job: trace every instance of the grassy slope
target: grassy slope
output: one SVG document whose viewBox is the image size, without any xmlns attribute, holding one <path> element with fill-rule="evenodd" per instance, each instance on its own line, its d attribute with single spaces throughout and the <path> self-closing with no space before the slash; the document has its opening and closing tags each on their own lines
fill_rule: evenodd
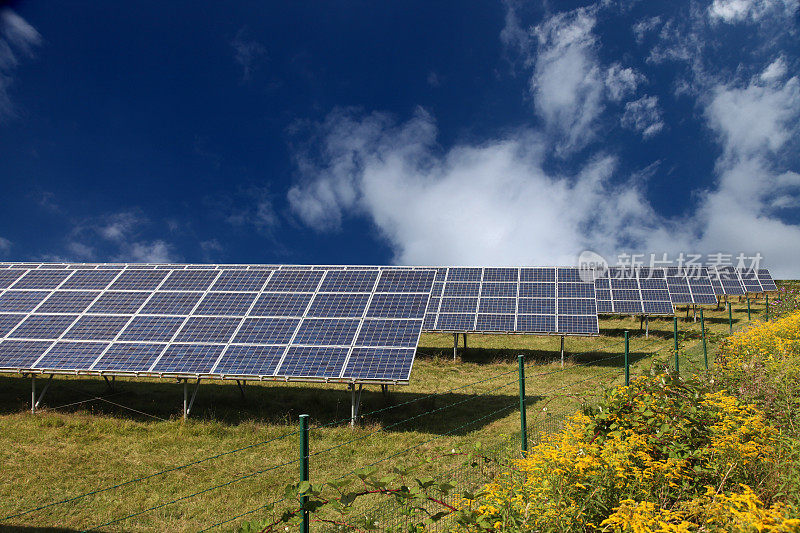
<svg viewBox="0 0 800 533">
<path fill-rule="evenodd" d="M 672 320 L 651 319 L 649 340 L 638 334 L 639 321 L 629 318 L 601 320 L 602 336 L 594 338 L 566 338 L 568 361 L 563 372 L 558 361 L 559 337 L 469 335 L 469 347 L 457 363 L 452 361 L 452 335 L 424 334 L 409 386 L 393 388 L 388 402 L 374 386 L 363 393 L 364 424 L 353 430 L 339 421 L 349 416 L 350 394 L 341 386 L 266 383 L 249 385 L 244 401 L 234 383 L 203 383 L 190 421 L 179 420 L 183 388 L 173 382 L 153 380 L 127 380 L 119 382 L 117 392 L 108 393 L 102 380 L 56 377 L 44 403 L 49 407 L 33 416 L 29 413 L 30 379 L 0 376 L 0 531 L 79 531 L 297 458 L 299 441 L 296 435 L 144 481 L 9 520 L 1 520 L 12 513 L 296 431 L 297 414 L 310 413 L 313 425 L 331 425 L 311 431 L 312 454 L 354 439 L 362 439 L 311 457 L 311 475 L 314 480 L 330 479 L 428 440 L 424 445 L 380 464 L 384 467 L 417 463 L 423 457 L 438 457 L 432 469 L 442 468 L 448 460 L 441 456 L 454 448 L 471 446 L 475 441 L 494 442 L 518 430 L 516 355 L 524 352 L 528 362 L 529 425 L 534 427 L 553 413 L 572 411 L 601 390 L 602 385 L 622 382 L 621 357 L 609 358 L 622 352 L 622 331 L 630 328 L 633 373 L 650 368 L 653 350 L 666 356 L 672 347 Z M 278 498 L 285 484 L 295 481 L 299 467 L 297 463 L 258 474 L 102 529 L 112 531 L 195 531 Z M 699 368 L 702 353 L 696 344 L 700 324 L 680 320 L 680 329 L 693 336 L 686 343 L 696 345 L 680 366 Z M 715 334 L 727 333 L 727 312 L 707 309 L 707 324 Z M 734 304 L 734 325 L 747 323 L 746 306 Z M 424 397 L 505 373 L 509 375 L 429 398 Z M 54 408 L 97 396 L 105 398 L 62 408 Z M 374 411 L 406 402 L 412 403 L 370 415 Z M 220 529 L 231 528 L 241 521 L 237 519 Z M 763 299 L 752 308 L 763 309 Z"/>
</svg>

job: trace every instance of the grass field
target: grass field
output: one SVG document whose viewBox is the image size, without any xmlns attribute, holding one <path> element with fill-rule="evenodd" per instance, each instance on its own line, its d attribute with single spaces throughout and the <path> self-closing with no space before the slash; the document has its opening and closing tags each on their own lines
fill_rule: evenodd
<svg viewBox="0 0 800 533">
<path fill-rule="evenodd" d="M 632 376 L 649 369 L 655 358 L 672 362 L 672 319 L 651 319 L 649 339 L 640 334 L 638 318 L 601 319 L 601 336 L 592 338 L 567 337 L 565 368 L 560 366 L 559 337 L 500 335 L 468 335 L 468 347 L 454 363 L 452 334 L 423 334 L 409 386 L 393 387 L 387 399 L 376 386 L 365 390 L 362 397 L 363 422 L 354 429 L 349 428 L 350 395 L 343 385 L 261 383 L 247 385 L 244 399 L 235 383 L 210 382 L 202 384 L 189 421 L 181 420 L 183 386 L 167 380 L 118 380 L 115 391 L 108 391 L 102 379 L 55 377 L 38 414 L 30 414 L 30 379 L 5 375 L 0 378 L 0 531 L 80 531 L 100 525 L 99 531 L 198 531 L 242 514 L 282 496 L 285 485 L 298 480 L 298 414 L 311 415 L 311 479 L 317 481 L 330 480 L 373 462 L 385 470 L 434 458 L 425 468 L 433 473 L 448 469 L 453 449 L 472 448 L 475 442 L 495 443 L 519 432 L 517 354 L 525 354 L 529 428 L 539 426 L 592 400 L 606 386 L 623 382 L 623 333 L 631 331 Z M 681 371 L 699 371 L 703 367 L 698 324 L 680 314 Z M 6 516 L 241 448 L 246 449 L 123 486 L 12 518 Z M 705 308 L 711 357 L 715 340 L 728 333 L 728 311 Z M 733 303 L 734 329 L 747 325 L 747 310 L 744 303 Z M 264 517 L 257 511 L 223 524 L 214 530 L 233 530 L 244 520 Z M 764 299 L 752 302 L 753 318 L 763 313 Z"/>
</svg>

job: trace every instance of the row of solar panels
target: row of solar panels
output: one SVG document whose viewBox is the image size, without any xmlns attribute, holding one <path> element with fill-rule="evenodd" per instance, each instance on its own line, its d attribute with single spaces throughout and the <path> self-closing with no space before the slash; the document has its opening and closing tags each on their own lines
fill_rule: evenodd
<svg viewBox="0 0 800 533">
<path fill-rule="evenodd" d="M 258 378 L 390 382 L 407 381 L 422 328 L 441 331 L 598 334 L 597 312 L 672 314 L 672 303 L 708 303 L 710 279 L 677 270 L 638 271 L 634 274 L 613 270 L 593 282 L 583 280 L 577 268 L 318 267 L 238 265 L 245 268 L 186 268 L 182 265 L 83 265 L 81 269 L 62 264 L 4 264 L 0 270 L 0 370 Z"/>
</svg>

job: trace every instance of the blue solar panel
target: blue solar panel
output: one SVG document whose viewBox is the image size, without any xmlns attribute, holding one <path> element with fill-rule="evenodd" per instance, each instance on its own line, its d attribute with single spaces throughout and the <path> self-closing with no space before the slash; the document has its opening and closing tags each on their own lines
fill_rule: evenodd
<svg viewBox="0 0 800 533">
<path fill-rule="evenodd" d="M 352 379 L 397 380 L 408 380 L 413 362 L 415 349 L 354 348 L 345 369 L 342 377 Z"/>
<path fill-rule="evenodd" d="M 223 345 L 180 344 L 170 344 L 153 368 L 151 372 L 185 374 L 209 374 L 224 349 Z"/>
<path fill-rule="evenodd" d="M 67 331 L 63 338 L 74 340 L 113 340 L 131 318 L 124 316 L 108 316 L 84 315 Z"/>
<path fill-rule="evenodd" d="M 475 329 L 478 331 L 486 331 L 507 332 L 514 331 L 515 327 L 515 314 L 488 314 L 478 313 Z"/>
<path fill-rule="evenodd" d="M 86 310 L 97 297 L 101 293 L 93 291 L 55 291 L 38 307 L 37 312 L 42 313 L 80 313 Z"/>
<path fill-rule="evenodd" d="M 106 288 L 119 273 L 121 270 L 81 270 L 76 272 L 59 288 L 73 290 L 101 290 Z"/>
<path fill-rule="evenodd" d="M 152 365 L 165 348 L 167 344 L 137 343 L 113 343 L 101 358 L 95 364 L 92 370 L 96 371 L 121 372 L 146 372 Z"/>
<path fill-rule="evenodd" d="M 312 294 L 284 293 L 264 293 L 259 296 L 250 313 L 251 316 L 275 316 L 279 317 L 284 316 L 302 316 L 307 308 L 312 298 Z"/>
<path fill-rule="evenodd" d="M 159 316 L 136 316 L 123 331 L 118 340 L 129 341 L 164 342 L 170 341 L 175 333 L 185 320 L 183 317 Z"/>
<path fill-rule="evenodd" d="M 151 293 L 145 292 L 114 292 L 110 291 L 102 294 L 93 305 L 89 308 L 88 312 L 92 313 L 113 314 L 132 314 L 136 313 L 143 303 L 147 300 Z"/>
<path fill-rule="evenodd" d="M 19 289 L 28 289 L 32 290 L 39 289 L 56 289 L 71 273 L 70 271 L 48 270 L 32 270 L 27 272 L 24 276 L 14 283 L 10 288 Z"/>
<path fill-rule="evenodd" d="M 757 274 L 758 279 L 762 286 L 762 289 L 766 291 L 777 291 L 778 289 L 768 269 L 758 269 Z"/>
<path fill-rule="evenodd" d="M 351 345 L 359 324 L 359 320 L 349 319 L 326 319 L 308 318 L 303 320 L 297 333 L 293 343 L 299 345 L 335 345 L 333 346 Z"/>
<path fill-rule="evenodd" d="M 423 330 L 435 330 L 437 316 L 436 313 L 426 313 L 423 324 Z"/>
<path fill-rule="evenodd" d="M 515 268 L 485 268 L 483 275 L 484 287 L 487 282 L 511 282 L 515 283 L 518 282 L 519 274 L 519 269 Z"/>
<path fill-rule="evenodd" d="M 453 331 L 474 331 L 475 314 L 465 314 L 439 313 L 436 325 L 436 330 Z"/>
<path fill-rule="evenodd" d="M 0 314 L 0 337 L 4 337 L 12 330 L 26 317 L 22 314 Z"/>
<path fill-rule="evenodd" d="M 568 333 L 572 332 L 577 333 L 581 333 L 597 327 L 597 317 L 581 316 L 565 316 L 559 315 L 558 320 L 558 327 L 559 331 Z"/>
<path fill-rule="evenodd" d="M 552 333 L 556 332 L 555 316 L 551 315 L 521 314 L 517 315 L 516 331 L 522 332 L 545 333 Z"/>
<path fill-rule="evenodd" d="M 517 297 L 517 291 L 518 283 L 483 283 L 481 291 L 481 297 L 509 297 L 513 298 Z"/>
<path fill-rule="evenodd" d="M 148 291 L 155 290 L 169 273 L 168 271 L 158 270 L 129 269 L 124 271 L 110 286 L 109 289 L 114 290 L 133 290 Z"/>
<path fill-rule="evenodd" d="M 214 374 L 252 376 L 269 376 L 273 375 L 286 348 L 282 346 L 258 346 L 230 345 L 214 371 Z"/>
<path fill-rule="evenodd" d="M 416 347 L 420 333 L 420 322 L 417 320 L 386 320 L 376 319 L 364 321 L 355 343 L 357 346 L 377 346 Z"/>
<path fill-rule="evenodd" d="M 325 273 L 322 271 L 312 271 L 308 270 L 296 271 L 289 270 L 285 271 L 276 271 L 270 279 L 265 287 L 264 291 L 277 292 L 314 292 Z"/>
<path fill-rule="evenodd" d="M 555 283 L 522 283 L 519 287 L 519 298 L 526 298 L 533 297 L 536 298 L 554 298 L 556 286 Z"/>
<path fill-rule="evenodd" d="M 372 318 L 386 318 L 390 317 L 409 318 L 422 318 L 424 315 L 428 298 L 427 294 L 385 294 L 377 293 L 372 298 L 366 316 Z"/>
<path fill-rule="evenodd" d="M 19 369 L 30 369 L 34 363 L 51 345 L 53 341 L 25 341 L 5 340 L 0 343 L 0 368 Z"/>
<path fill-rule="evenodd" d="M 516 314 L 517 298 L 481 298 L 478 310 L 479 313 L 500 314 Z M 509 331 L 513 331 L 513 328 Z"/>
<path fill-rule="evenodd" d="M 376 292 L 410 292 L 429 293 L 431 285 L 435 277 L 435 272 L 428 270 L 399 270 L 385 269 L 381 271 L 381 275 L 376 288 Z"/>
<path fill-rule="evenodd" d="M 19 291 L 9 290 L 0 295 L 0 312 L 30 312 L 41 302 L 47 297 L 49 293 L 45 291 Z"/>
<path fill-rule="evenodd" d="M 518 313 L 525 314 L 556 314 L 556 303 L 555 299 L 543 298 L 520 298 L 518 301 Z"/>
<path fill-rule="evenodd" d="M 159 292 L 154 293 L 154 294 L 139 312 L 143 314 L 164 315 L 185 315 L 190 313 L 195 307 L 203 294 L 199 292 Z"/>
<path fill-rule="evenodd" d="M 369 300 L 369 294 L 360 294 L 339 293 L 335 294 L 317 294 L 307 312 L 307 316 L 312 317 L 323 317 L 327 318 L 346 317 L 352 317 L 359 318 L 363 316 Z"/>
<path fill-rule="evenodd" d="M 215 292 L 207 294 L 202 301 L 193 314 L 198 315 L 210 315 L 245 316 L 256 298 L 256 293 Z"/>
<path fill-rule="evenodd" d="M 379 274 L 379 270 L 373 270 L 361 271 L 358 270 L 354 271 L 329 271 L 320 287 L 320 292 L 372 292 L 374 286 Z"/>
<path fill-rule="evenodd" d="M 478 305 L 478 298 L 442 298 L 440 305 L 439 312 L 444 313 L 475 313 Z"/>
<path fill-rule="evenodd" d="M 211 287 L 211 291 L 260 291 L 272 273 L 270 270 L 262 271 L 224 270 Z"/>
<path fill-rule="evenodd" d="M 26 319 L 9 334 L 9 338 L 28 339 L 58 339 L 74 321 L 78 317 L 75 315 L 29 315 Z"/>
<path fill-rule="evenodd" d="M 443 296 L 448 297 L 477 297 L 480 293 L 480 283 L 468 282 L 454 282 L 452 283 L 447 283 L 444 289 Z"/>
<path fill-rule="evenodd" d="M 0 289 L 3 289 L 7 288 L 15 281 L 26 272 L 23 270 L 2 270 L 0 273 Z"/>
<path fill-rule="evenodd" d="M 288 351 L 276 375 L 292 377 L 315 377 L 330 378 L 339 376 L 344 365 L 349 349 L 345 348 L 322 346 L 292 346 Z"/>
<path fill-rule="evenodd" d="M 108 345 L 108 343 L 91 342 L 56 342 L 54 346 L 33 367 L 42 370 L 52 369 L 67 370 L 87 370 L 97 358 L 101 355 Z"/>
<path fill-rule="evenodd" d="M 300 321 L 298 318 L 247 318 L 236 335 L 233 342 L 240 343 L 273 344 L 288 344 L 295 332 Z"/>
<path fill-rule="evenodd" d="M 584 298 L 595 298 L 594 287 L 592 283 L 558 283 L 558 297 Z"/>
<path fill-rule="evenodd" d="M 586 298 L 558 298 L 558 315 L 596 315 L 596 307 L 594 299 Z"/>
<path fill-rule="evenodd" d="M 555 282 L 556 278 L 555 268 L 522 268 L 520 271 L 520 282 Z"/>
<path fill-rule="evenodd" d="M 225 343 L 229 342 L 242 319 L 230 317 L 193 317 L 189 318 L 178 334 L 174 341 L 179 342 L 198 342 Z"/>
<path fill-rule="evenodd" d="M 447 281 L 465 281 L 480 282 L 482 279 L 482 268 L 454 267 L 449 269 L 447 279 Z"/>
<path fill-rule="evenodd" d="M 167 279 L 160 288 L 162 290 L 199 291 L 206 291 L 219 273 L 213 270 L 179 270 L 177 271 L 172 271 Z"/>
</svg>

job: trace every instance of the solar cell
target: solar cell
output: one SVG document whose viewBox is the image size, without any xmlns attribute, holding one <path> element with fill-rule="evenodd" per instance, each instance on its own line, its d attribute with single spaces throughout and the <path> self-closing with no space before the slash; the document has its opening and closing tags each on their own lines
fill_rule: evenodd
<svg viewBox="0 0 800 533">
<path fill-rule="evenodd" d="M 291 346 L 288 351 L 276 374 L 291 377 L 314 377 L 329 378 L 338 377 L 342 370 L 349 351 L 348 348 L 324 346 Z"/>
<path fill-rule="evenodd" d="M 76 323 L 64 334 L 64 339 L 79 340 L 113 340 L 131 318 L 127 316 L 108 316 L 84 315 L 78 319 Z"/>
<path fill-rule="evenodd" d="M 413 362 L 415 349 L 357 348 L 353 349 L 343 373 L 341 377 L 352 379 L 395 380 L 408 380 Z"/>
<path fill-rule="evenodd" d="M 322 345 L 345 346 L 351 345 L 359 325 L 359 320 L 349 319 L 329 319 L 307 318 L 302 321 L 292 344 L 303 345 Z"/>
<path fill-rule="evenodd" d="M 213 270 L 202 270 L 194 269 L 192 270 L 173 270 L 160 288 L 162 290 L 195 291 L 204 291 L 208 290 L 211 284 L 220 273 Z"/>
<path fill-rule="evenodd" d="M 238 343 L 279 344 L 288 344 L 291 340 L 295 332 L 300 321 L 300 318 L 247 318 L 242 325 L 235 337 L 233 342 Z"/>
<path fill-rule="evenodd" d="M 48 289 L 55 289 L 72 273 L 67 271 L 53 270 L 29 270 L 26 274 L 11 285 L 11 288 L 18 289 L 28 289 L 32 290 L 39 289 L 43 290 Z"/>
<path fill-rule="evenodd" d="M 211 291 L 260 291 L 272 274 L 271 270 L 258 271 L 230 270 L 224 270 L 211 287 Z"/>
<path fill-rule="evenodd" d="M 45 291 L 21 291 L 9 290 L 0 295 L 0 312 L 21 312 L 26 313 L 31 311 L 48 296 L 49 293 Z"/>
<path fill-rule="evenodd" d="M 444 288 L 443 296 L 448 297 L 477 297 L 480 293 L 480 283 L 470 282 L 454 282 L 452 283 L 447 283 Z"/>
<path fill-rule="evenodd" d="M 37 312 L 42 313 L 80 313 L 86 310 L 97 297 L 101 293 L 94 291 L 55 291 L 38 307 Z"/>
<path fill-rule="evenodd" d="M 423 330 L 434 330 L 436 325 L 436 321 L 437 315 L 434 313 L 426 313 L 423 324 Z"/>
<path fill-rule="evenodd" d="M 555 315 L 525 314 L 517 314 L 516 331 L 520 332 L 541 333 L 556 333 Z"/>
<path fill-rule="evenodd" d="M 11 330 L 25 318 L 25 314 L 0 314 L 0 338 L 5 337 Z"/>
<path fill-rule="evenodd" d="M 522 268 L 520 271 L 520 282 L 556 282 L 556 273 L 554 268 Z"/>
<path fill-rule="evenodd" d="M 175 333 L 185 320 L 183 317 L 163 316 L 136 316 L 121 333 L 118 339 L 123 341 L 166 342 L 170 341 Z"/>
<path fill-rule="evenodd" d="M 558 320 L 559 331 L 569 333 L 584 333 L 588 331 L 597 330 L 597 317 L 581 316 L 565 316 L 559 315 Z"/>
<path fill-rule="evenodd" d="M 517 310 L 516 308 L 517 304 L 516 298 L 481 298 L 478 310 L 479 313 L 499 314 L 515 314 Z"/>
<path fill-rule="evenodd" d="M 193 314 L 198 315 L 212 315 L 245 316 L 256 298 L 256 293 L 216 292 L 211 292 L 206 295 L 200 304 L 195 310 Z"/>
<path fill-rule="evenodd" d="M 467 281 L 478 282 L 482 281 L 482 268 L 451 267 L 448 271 L 447 281 Z"/>
<path fill-rule="evenodd" d="M 0 368 L 15 369 L 30 369 L 35 362 L 51 345 L 53 341 L 27 341 L 5 340 L 0 343 Z"/>
<path fill-rule="evenodd" d="M 101 290 L 107 287 L 122 270 L 81 270 L 74 273 L 66 282 L 61 285 L 60 289 L 75 290 Z"/>
<path fill-rule="evenodd" d="M 521 283 L 519 287 L 519 298 L 526 298 L 533 297 L 540 298 L 554 298 L 555 296 L 556 287 L 555 283 Z"/>
<path fill-rule="evenodd" d="M 596 315 L 596 307 L 594 299 L 586 298 L 558 298 L 558 312 L 559 316 L 564 315 Z"/>
<path fill-rule="evenodd" d="M 310 317 L 322 317 L 326 318 L 345 317 L 350 317 L 359 318 L 363 316 L 370 298 L 369 294 L 360 294 L 342 293 L 328 294 L 320 293 L 315 296 L 306 314 Z"/>
<path fill-rule="evenodd" d="M 482 285 L 481 294 L 482 297 L 504 297 L 517 298 L 517 291 L 518 283 L 488 283 L 484 282 Z"/>
<path fill-rule="evenodd" d="M 520 298 L 518 301 L 518 312 L 524 314 L 556 314 L 556 304 L 555 299 L 541 298 Z"/>
<path fill-rule="evenodd" d="M 151 370 L 152 372 L 173 374 L 209 374 L 224 349 L 224 345 L 200 344 L 170 344 L 161 357 L 155 364 Z"/>
<path fill-rule="evenodd" d="M 2 270 L 0 273 L 0 289 L 4 289 L 9 287 L 9 286 L 26 272 L 23 270 Z"/>
<path fill-rule="evenodd" d="M 151 367 L 153 363 L 163 351 L 167 344 L 145 343 L 114 343 L 108 349 L 94 365 L 91 369 L 94 371 L 107 372 L 145 372 Z"/>
<path fill-rule="evenodd" d="M 320 288 L 320 292 L 364 292 L 368 293 L 372 291 L 380 271 L 376 270 L 358 271 L 332 271 L 327 274 Z"/>
<path fill-rule="evenodd" d="M 415 320 L 391 320 L 376 319 L 372 320 L 365 320 L 358 334 L 355 344 L 359 346 L 416 347 L 421 330 L 419 321 Z"/>
<path fill-rule="evenodd" d="M 129 290 L 148 291 L 155 290 L 167 276 L 170 272 L 159 270 L 125 269 L 109 287 L 110 290 Z"/>
<path fill-rule="evenodd" d="M 286 346 L 260 346 L 230 345 L 214 370 L 214 374 L 252 376 L 269 376 L 273 375 L 286 349 Z"/>
<path fill-rule="evenodd" d="M 8 336 L 9 338 L 28 339 L 58 339 L 76 319 L 78 315 L 29 315 L 26 319 L 13 330 Z"/>
<path fill-rule="evenodd" d="M 267 283 L 264 290 L 272 292 L 314 292 L 325 274 L 325 271 L 312 271 L 308 270 L 296 271 L 289 270 L 285 271 L 275 271 L 270 279 Z"/>
<path fill-rule="evenodd" d="M 519 269 L 515 268 L 485 268 L 483 275 L 484 287 L 487 282 L 513 282 L 515 285 L 518 281 L 519 275 Z"/>
<path fill-rule="evenodd" d="M 154 293 L 144 306 L 140 309 L 139 313 L 145 314 L 162 315 L 185 315 L 190 313 L 195 307 L 204 293 L 196 292 L 159 292 Z"/>
<path fill-rule="evenodd" d="M 408 318 L 423 318 L 428 300 L 427 294 L 406 294 L 378 293 L 373 296 L 366 313 L 366 317 L 373 318 L 387 318 L 391 317 Z"/>
<path fill-rule="evenodd" d="M 262 293 L 257 300 L 250 312 L 250 316 L 303 316 L 312 298 L 312 294 L 284 293 Z"/>
<path fill-rule="evenodd" d="M 101 355 L 108 345 L 108 343 L 89 342 L 56 342 L 53 346 L 33 367 L 40 370 L 87 370 L 97 358 Z"/>
<path fill-rule="evenodd" d="M 383 268 L 375 292 L 409 292 L 428 293 L 432 282 L 435 276 L 435 272 L 430 270 L 408 270 L 384 269 Z"/>
<path fill-rule="evenodd" d="M 151 293 L 145 292 L 135 292 L 109 291 L 102 294 L 88 310 L 89 313 L 120 314 L 134 314 L 148 298 Z"/>
<path fill-rule="evenodd" d="M 230 317 L 216 317 L 194 316 L 188 319 L 175 338 L 175 342 L 194 342 L 217 343 L 228 343 L 242 320 L 243 319 Z"/>
<path fill-rule="evenodd" d="M 465 314 L 439 313 L 435 330 L 452 331 L 474 331 L 474 326 L 476 318 L 475 314 Z"/>
<path fill-rule="evenodd" d="M 514 331 L 515 325 L 515 314 L 490 314 L 478 313 L 476 322 L 475 329 L 479 331 L 486 331 L 507 332 Z"/>
<path fill-rule="evenodd" d="M 442 298 L 441 301 L 439 311 L 443 313 L 476 313 L 478 302 L 478 298 Z"/>
</svg>

